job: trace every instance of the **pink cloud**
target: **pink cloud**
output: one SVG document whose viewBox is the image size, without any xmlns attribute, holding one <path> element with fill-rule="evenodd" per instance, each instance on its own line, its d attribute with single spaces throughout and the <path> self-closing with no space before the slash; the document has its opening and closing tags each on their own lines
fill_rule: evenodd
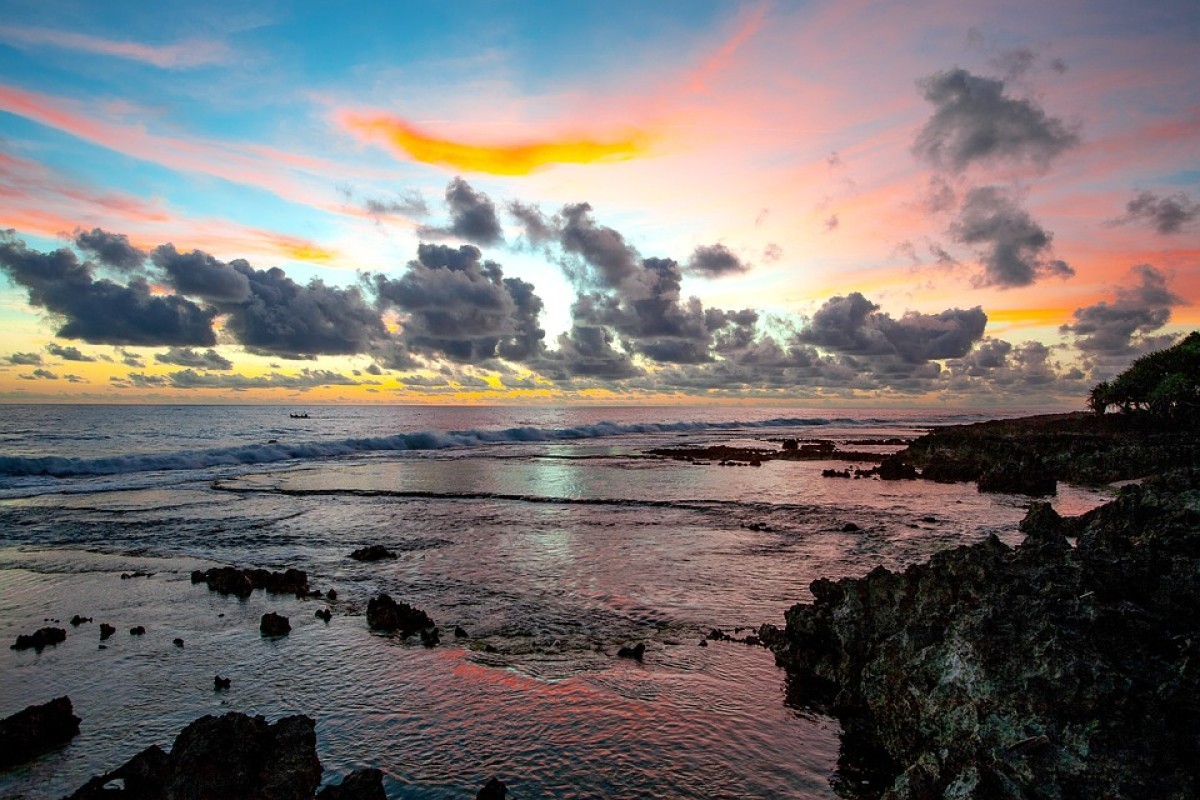
<svg viewBox="0 0 1200 800">
<path fill-rule="evenodd" d="M 147 45 L 129 41 L 115 40 L 84 34 L 38 27 L 5 25 L 0 27 L 0 40 L 19 47 L 49 46 L 80 52 L 92 53 L 141 62 L 165 69 L 182 69 L 228 62 L 232 54 L 224 42 L 195 38 L 168 45 Z"/>
</svg>

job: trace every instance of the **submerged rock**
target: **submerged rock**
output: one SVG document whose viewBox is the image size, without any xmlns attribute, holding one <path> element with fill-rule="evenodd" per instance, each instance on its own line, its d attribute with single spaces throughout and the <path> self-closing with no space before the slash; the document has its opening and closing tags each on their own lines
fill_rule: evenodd
<svg viewBox="0 0 1200 800">
<path fill-rule="evenodd" d="M 260 631 L 263 636 L 272 637 L 284 636 L 290 633 L 291 629 L 290 622 L 288 618 L 274 612 L 268 612 L 261 617 L 260 624 Z"/>
<path fill-rule="evenodd" d="M 367 562 L 397 558 L 396 554 L 380 544 L 375 544 L 354 550 L 349 557 L 354 560 Z"/>
<path fill-rule="evenodd" d="M 93 621 L 91 617 L 84 617 L 80 615 L 76 614 L 71 618 L 69 622 L 73 627 L 77 627 L 82 624 L 89 623 Z"/>
<path fill-rule="evenodd" d="M 477 794 L 476 800 L 505 800 L 507 792 L 507 787 L 502 781 L 493 776 L 480 790 Z"/>
<path fill-rule="evenodd" d="M 231 678 L 223 677 L 219 675 L 214 676 L 214 691 L 226 690 L 231 687 Z"/>
<path fill-rule="evenodd" d="M 106 623 L 101 623 L 100 628 L 100 640 L 103 641 L 109 638 L 116 633 L 116 627 Z"/>
<path fill-rule="evenodd" d="M 1076 519 L 1063 520 L 1045 504 L 1035 504 L 1021 526 L 1028 539 L 1014 550 L 993 536 L 978 545 L 943 552 L 898 574 L 879 567 L 862 579 L 818 580 L 810 586 L 815 601 L 790 608 L 783 631 L 767 625 L 758 633 L 789 674 L 793 702 L 831 711 L 843 720 L 846 748 L 880 752 L 892 763 L 890 798 L 992 797 L 1003 798 L 1133 797 L 1186 798 L 1200 795 L 1200 590 L 1200 470 L 1190 470 L 1126 488 L 1115 501 Z M 1078 537 L 1073 549 L 1066 536 Z"/>
<path fill-rule="evenodd" d="M 317 756 L 314 721 L 303 715 L 286 717 L 271 725 L 264 717 L 232 712 L 221 716 L 205 716 L 191 723 L 178 734 L 169 755 L 156 746 L 147 749 L 116 770 L 92 779 L 72 795 L 70 800 L 98 800 L 102 798 L 127 798 L 131 800 L 201 800 L 205 798 L 221 798 L 229 800 L 311 800 L 319 783 L 322 770 Z M 105 787 L 119 780 L 123 788 Z"/>
<path fill-rule="evenodd" d="M 386 800 L 381 771 L 375 768 L 355 770 L 345 777 L 340 783 L 327 786 L 317 794 L 317 800 Z"/>
<path fill-rule="evenodd" d="M 71 740 L 79 731 L 80 718 L 75 716 L 70 698 L 64 695 L 41 705 L 32 705 L 0 721 L 0 768 L 6 768 L 32 759 Z"/>
<path fill-rule="evenodd" d="M 274 572 L 264 569 L 240 569 L 233 567 L 218 567 L 203 571 L 196 570 L 191 573 L 192 584 L 206 583 L 211 590 L 226 595 L 232 595 L 245 599 L 256 589 L 262 589 L 273 594 L 292 594 L 302 598 L 309 592 L 307 572 L 290 568 L 282 572 Z"/>
<path fill-rule="evenodd" d="M 404 602 L 397 602 L 385 593 L 370 599 L 368 603 L 367 618 L 369 627 L 374 630 L 386 632 L 396 632 L 406 637 L 434 627 L 435 623 L 427 613 Z"/>
<path fill-rule="evenodd" d="M 66 633 L 64 629 L 53 627 L 44 627 L 31 634 L 20 634 L 10 649 L 17 650 L 33 649 L 39 653 L 46 647 L 65 641 Z"/>
<path fill-rule="evenodd" d="M 330 622 L 332 616 L 332 612 L 328 607 L 323 609 L 319 609 L 315 612 L 314 616 L 321 619 L 326 623 Z"/>
</svg>

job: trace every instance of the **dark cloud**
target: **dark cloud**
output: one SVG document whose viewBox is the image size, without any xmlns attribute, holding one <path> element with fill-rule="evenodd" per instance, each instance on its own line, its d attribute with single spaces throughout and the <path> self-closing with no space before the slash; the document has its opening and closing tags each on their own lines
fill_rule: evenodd
<svg viewBox="0 0 1200 800">
<path fill-rule="evenodd" d="M 313 357 L 320 354 L 353 354 L 369 352 L 374 341 L 386 337 L 386 331 L 377 310 L 368 305 L 358 287 L 343 288 L 328 286 L 316 278 L 304 286 L 290 279 L 281 268 L 258 270 L 241 261 L 234 261 L 229 267 L 247 280 L 250 296 L 243 302 L 213 303 L 222 313 L 227 314 L 226 329 L 248 350 L 255 353 L 293 359 Z"/>
<path fill-rule="evenodd" d="M 637 252 L 619 232 L 609 227 L 598 225 L 592 217 L 592 206 L 587 203 L 565 205 L 556 218 L 559 243 L 566 252 L 580 256 L 590 268 L 580 275 L 568 270 L 568 278 L 599 287 L 617 290 L 631 277 L 640 271 L 640 259 Z"/>
<path fill-rule="evenodd" d="M 162 376 L 130 372 L 124 379 L 115 377 L 109 381 L 120 388 L 221 389 L 239 391 L 254 389 L 287 389 L 303 391 L 324 386 L 344 386 L 361 385 L 365 383 L 339 373 L 326 370 L 303 369 L 298 374 L 270 373 L 259 376 L 246 376 L 235 373 L 227 374 L 201 373 L 191 369 L 185 369 Z"/>
<path fill-rule="evenodd" d="M 43 363 L 41 355 L 37 353 L 14 353 L 4 359 L 10 364 L 24 366 L 37 366 Z"/>
<path fill-rule="evenodd" d="M 1194 201 L 1183 192 L 1163 197 L 1148 191 L 1141 191 L 1126 204 L 1126 215 L 1113 221 L 1113 225 L 1139 221 L 1150 224 L 1158 233 L 1166 235 L 1178 233 L 1200 218 L 1200 202 Z"/>
<path fill-rule="evenodd" d="M 960 67 L 926 77 L 919 84 L 924 96 L 936 108 L 933 115 L 918 134 L 914 149 L 916 155 L 937 168 L 960 172 L 976 162 L 1027 162 L 1045 170 L 1053 159 L 1081 141 L 1078 132 L 1045 112 L 1034 100 L 1014 98 L 1005 94 L 1004 80 L 973 75 Z"/>
<path fill-rule="evenodd" d="M 783 257 L 784 253 L 782 247 L 774 243 L 770 243 L 765 246 L 762 258 L 765 263 L 773 263 L 778 261 Z"/>
<path fill-rule="evenodd" d="M 856 291 L 847 296 L 838 296 L 826 301 L 814 315 L 809 325 L 797 334 L 797 341 L 852 356 L 896 356 L 908 364 L 917 364 L 933 360 L 963 357 L 981 339 L 988 318 L 980 307 L 969 309 L 949 309 L 937 314 L 910 312 L 897 319 L 879 311 L 879 307 Z"/>
<path fill-rule="evenodd" d="M 720 243 L 706 246 L 699 246 L 694 250 L 685 267 L 687 273 L 704 277 L 717 278 L 727 275 L 744 273 L 750 269 L 751 265 L 744 262 L 726 246 Z"/>
<path fill-rule="evenodd" d="M 496 244 L 504 239 L 494 204 L 487 195 L 476 191 L 461 177 L 457 177 L 448 184 L 445 194 L 445 200 L 451 216 L 451 224 L 446 227 L 421 226 L 418 230 L 419 236 L 452 237 L 481 245 Z"/>
<path fill-rule="evenodd" d="M 110 233 L 94 227 L 92 231 L 77 230 L 74 241 L 77 247 L 91 255 L 103 265 L 125 272 L 134 272 L 140 270 L 147 257 L 146 252 L 133 246 L 126 235 Z"/>
<path fill-rule="evenodd" d="M 1034 66 L 1039 56 L 1031 49 L 1022 47 L 1002 52 L 990 59 L 991 66 L 1002 74 L 1005 81 L 1014 81 L 1024 77 Z"/>
<path fill-rule="evenodd" d="M 46 350 L 51 354 L 67 361 L 84 362 L 94 362 L 98 360 L 95 357 L 85 354 L 74 346 L 62 346 L 55 343 L 52 343 L 46 346 Z"/>
<path fill-rule="evenodd" d="M 216 313 L 179 296 L 155 296 L 145 278 L 135 277 L 124 286 L 105 280 L 94 280 L 90 264 L 79 262 L 72 250 L 60 249 L 47 254 L 31 251 L 9 231 L 0 235 L 0 267 L 19 285 L 27 289 L 29 304 L 48 311 L 64 321 L 56 333 L 61 338 L 82 340 L 95 344 L 135 345 L 213 345 L 216 339 L 211 324 Z"/>
<path fill-rule="evenodd" d="M 311 358 L 321 354 L 351 354 L 369 352 L 372 342 L 387 335 L 378 312 L 367 303 L 358 287 L 342 288 L 328 286 L 317 278 L 304 285 L 296 283 L 280 268 L 257 269 L 241 258 L 226 264 L 201 250 L 180 254 L 169 244 L 154 249 L 150 260 L 164 272 L 168 282 L 177 292 L 204 299 L 213 310 L 227 316 L 226 328 L 238 342 L 254 353 L 297 359 Z"/>
<path fill-rule="evenodd" d="M 1082 381 L 1084 375 L 1076 369 L 1063 370 L 1062 365 L 1052 361 L 1052 349 L 1039 342 L 1028 341 L 1016 346 L 1004 340 L 986 339 L 964 358 L 947 361 L 948 376 L 945 388 L 959 392 L 1000 394 L 1028 399 L 1031 391 L 1041 395 L 1059 393 L 1079 393 L 1083 390 Z"/>
<path fill-rule="evenodd" d="M 58 380 L 59 376 L 55 373 L 46 369 L 40 368 L 34 370 L 31 374 L 18 376 L 22 379 L 27 380 Z"/>
<path fill-rule="evenodd" d="M 483 261 L 481 251 L 470 244 L 454 248 L 444 245 L 420 244 L 417 259 L 408 263 L 406 274 L 394 280 L 381 275 L 372 276 L 372 284 L 381 304 L 394 307 L 407 315 L 404 325 L 403 342 L 412 351 L 443 356 L 461 363 L 473 363 L 497 357 L 519 361 L 529 360 L 542 352 L 545 333 L 537 323 L 543 306 L 532 285 L 518 278 L 504 278 L 501 266 L 493 261 Z"/>
<path fill-rule="evenodd" d="M 364 370 L 368 374 L 378 376 L 382 375 L 384 371 L 378 364 L 373 363 Z"/>
<path fill-rule="evenodd" d="M 555 238 L 557 234 L 553 224 L 537 206 L 516 201 L 510 201 L 506 207 L 508 211 L 524 228 L 525 236 L 531 244 L 540 245 Z"/>
<path fill-rule="evenodd" d="M 73 384 L 86 383 L 89 382 L 80 376 L 72 374 L 65 374 L 64 379 L 68 382 Z"/>
<path fill-rule="evenodd" d="M 405 217 L 423 217 L 429 215 L 429 208 L 424 198 L 419 192 L 411 191 L 397 198 L 391 199 L 384 199 L 368 198 L 364 200 L 363 205 L 364 210 L 373 217 L 386 217 L 398 215 Z"/>
<path fill-rule="evenodd" d="M 1052 249 L 1053 234 L 1044 229 L 1002 189 L 994 186 L 972 188 L 966 195 L 957 218 L 950 228 L 951 235 L 958 243 L 984 247 L 979 255 L 985 270 L 978 283 L 1003 288 L 1026 286 L 1043 277 L 1071 277 L 1075 272 L 1066 262 L 1045 257 Z"/>
<path fill-rule="evenodd" d="M 177 292 L 215 303 L 238 303 L 248 300 L 250 296 L 250 282 L 242 272 L 204 252 L 197 250 L 187 253 L 179 253 L 171 243 L 157 247 L 151 254 L 152 263 L 165 273 L 167 281 Z M 232 264 L 249 266 L 244 260 L 238 260 Z"/>
<path fill-rule="evenodd" d="M 143 360 L 135 354 L 129 352 L 122 349 L 118 349 L 118 353 L 121 359 L 121 363 L 127 366 L 138 368 L 142 368 L 146 365 Z"/>
<path fill-rule="evenodd" d="M 824 225 L 826 232 L 833 232 L 840 226 L 840 220 L 838 214 L 833 214 L 824 221 Z"/>
<path fill-rule="evenodd" d="M 614 347 L 614 336 L 608 328 L 602 325 L 590 325 L 577 323 L 567 332 L 558 336 L 558 351 L 551 354 L 539 364 L 539 369 L 557 380 L 575 376 L 613 380 L 625 379 L 641 373 L 627 354 L 621 352 Z"/>
<path fill-rule="evenodd" d="M 1076 336 L 1075 345 L 1082 351 L 1102 357 L 1111 356 L 1128 356 L 1166 344 L 1170 337 L 1156 337 L 1150 335 L 1164 327 L 1171 318 L 1171 308 L 1187 304 L 1186 300 L 1169 290 L 1167 277 L 1160 271 L 1147 263 L 1130 268 L 1131 285 L 1116 287 L 1113 301 L 1103 301 L 1074 310 L 1075 323 L 1061 326 L 1060 332 Z"/>
<path fill-rule="evenodd" d="M 165 353 L 155 354 L 155 360 L 161 363 L 208 370 L 231 370 L 234 364 L 211 348 L 202 353 L 190 348 L 172 347 Z"/>
</svg>

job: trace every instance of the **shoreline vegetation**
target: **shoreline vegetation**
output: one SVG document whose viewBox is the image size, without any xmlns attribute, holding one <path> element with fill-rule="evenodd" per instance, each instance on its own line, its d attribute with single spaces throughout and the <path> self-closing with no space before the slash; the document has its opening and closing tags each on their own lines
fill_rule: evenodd
<svg viewBox="0 0 1200 800">
<path fill-rule="evenodd" d="M 836 460 L 875 464 L 853 475 L 891 480 L 975 481 L 980 490 L 1052 496 L 1058 480 L 1094 484 L 1128 481 L 1113 501 L 1077 517 L 1063 518 L 1047 502 L 1033 501 L 1020 527 L 1025 541 L 1012 548 L 996 537 L 937 553 L 927 562 L 895 572 L 879 566 L 864 577 L 812 582 L 812 601 L 788 608 L 782 628 L 768 622 L 743 641 L 768 647 L 787 676 L 788 704 L 837 717 L 844 728 L 836 791 L 850 800 L 932 800 L 936 798 L 1188 798 L 1200 796 L 1200 584 L 1200 334 L 1194 333 L 1170 350 L 1139 359 L 1125 374 L 1093 391 L 1093 413 L 1055 414 L 948 427 L 928 432 L 893 454 L 838 450 L 832 442 L 784 440 L 780 449 L 725 447 L 653 449 L 647 455 L 724 466 L 760 466 L 766 460 Z M 312 798 L 321 778 L 308 717 L 290 717 L 273 723 L 235 713 L 196 720 L 181 732 L 169 754 L 155 746 L 80 788 L 73 797 L 194 797 L 205 779 L 223 796 Z M 70 739 L 79 724 L 66 697 L 0 721 L 0 734 L 30 743 L 30 757 Z M 193 573 L 192 582 L 242 597 L 257 589 L 314 596 L 304 573 L 226 568 Z M 420 634 L 424 646 L 437 646 L 437 629 L 426 614 L 383 596 L 367 611 L 371 627 Z M 336 799 L 384 797 L 380 772 L 369 768 L 316 795 Z M 503 799 L 506 788 L 494 778 L 477 796 Z M 390 552 L 365 548 L 348 556 L 361 560 L 387 559 Z M 850 477 L 849 472 L 824 471 L 828 478 Z M 896 447 L 903 441 L 859 442 Z M 29 727 L 44 718 L 45 732 Z"/>
</svg>

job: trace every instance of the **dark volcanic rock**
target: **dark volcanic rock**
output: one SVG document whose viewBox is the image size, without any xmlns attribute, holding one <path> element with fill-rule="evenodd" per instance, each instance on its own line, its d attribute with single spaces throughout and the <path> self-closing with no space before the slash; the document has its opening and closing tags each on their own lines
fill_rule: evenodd
<svg viewBox="0 0 1200 800">
<path fill-rule="evenodd" d="M 915 440 L 902 454 L 922 469 L 923 478 L 940 481 L 975 481 L 992 468 L 1013 460 L 1036 459 L 1047 474 L 1061 480 L 1079 483 L 1101 483 L 1134 478 L 1180 468 L 1200 466 L 1200 419 L 1177 419 L 1166 423 L 1148 415 L 1075 413 L 1047 415 L 940 428 Z"/>
<path fill-rule="evenodd" d="M 139 625 L 130 628 L 129 633 L 134 636 L 141 636 L 146 634 L 146 630 L 144 626 Z"/>
<path fill-rule="evenodd" d="M 113 626 L 107 623 L 101 623 L 100 628 L 100 637 L 101 641 L 108 639 L 115 634 L 116 630 L 115 626 Z"/>
<path fill-rule="evenodd" d="M 76 614 L 71 618 L 70 623 L 73 627 L 77 627 L 82 624 L 92 622 L 92 617 L 84 617 L 80 615 Z"/>
<path fill-rule="evenodd" d="M 0 768 L 6 768 L 29 760 L 69 741 L 79 732 L 80 719 L 74 715 L 70 697 L 62 696 L 41 705 L 32 705 L 0 721 Z"/>
<path fill-rule="evenodd" d="M 404 602 L 396 602 L 387 593 L 371 598 L 368 603 L 367 618 L 370 629 L 387 632 L 397 632 L 406 637 L 435 626 L 434 621 L 422 610 L 413 607 Z"/>
<path fill-rule="evenodd" d="M 317 800 L 386 800 L 381 770 L 373 768 L 355 770 L 349 774 L 338 784 L 327 786 L 318 793 Z"/>
<path fill-rule="evenodd" d="M 230 688 L 231 684 L 231 679 L 217 675 L 214 678 L 214 691 L 226 690 Z"/>
<path fill-rule="evenodd" d="M 396 554 L 380 544 L 375 544 L 354 550 L 350 555 L 351 559 L 367 562 L 397 558 Z"/>
<path fill-rule="evenodd" d="M 1020 460 L 1005 460 L 986 469 L 977 480 L 978 491 L 983 492 L 1022 494 L 1032 496 L 1044 496 L 1057 494 L 1057 481 L 1040 459 L 1031 456 Z"/>
<path fill-rule="evenodd" d="M 893 454 L 883 459 L 876 471 L 881 480 L 913 480 L 919 477 L 916 468 L 900 454 Z"/>
<path fill-rule="evenodd" d="M 327 623 L 331 620 L 332 616 L 332 612 L 328 607 L 323 609 L 319 609 L 316 611 L 314 616 L 321 619 Z"/>
<path fill-rule="evenodd" d="M 263 636 L 274 637 L 287 635 L 291 630 L 289 619 L 286 617 L 273 612 L 268 612 L 261 617 L 260 624 L 260 631 Z"/>
<path fill-rule="evenodd" d="M 792 701 L 834 711 L 843 720 L 847 749 L 876 747 L 894 762 L 890 799 L 1127 797 L 1182 798 L 1200 796 L 1200 614 L 1200 470 L 1189 470 L 1126 488 L 1115 501 L 1076 519 L 1064 520 L 1043 504 L 1035 504 L 1022 525 L 1028 539 L 1014 550 L 993 537 L 977 545 L 943 552 L 898 574 L 879 567 L 863 579 L 819 580 L 810 586 L 815 600 L 789 609 L 784 631 L 764 625 L 759 634 L 790 674 Z M 1067 535 L 1077 536 L 1077 548 L 1068 546 Z"/>
<path fill-rule="evenodd" d="M 10 649 L 18 650 L 31 649 L 41 652 L 45 647 L 65 641 L 66 633 L 64 629 L 52 627 L 44 627 L 31 634 L 20 634 Z"/>
<path fill-rule="evenodd" d="M 169 755 L 154 747 L 149 748 L 113 772 L 94 778 L 71 796 L 71 800 L 95 800 L 112 797 L 139 800 L 207 800 L 212 797 L 233 800 L 311 800 L 320 781 L 321 767 L 317 757 L 314 722 L 306 716 L 286 717 L 271 725 L 262 716 L 254 717 L 232 712 L 221 716 L 205 716 L 189 724 L 177 737 Z M 124 781 L 124 789 L 103 788 L 118 778 Z"/>
<path fill-rule="evenodd" d="M 262 589 L 273 594 L 292 594 L 298 597 L 306 596 L 309 591 L 307 573 L 303 571 L 289 568 L 283 572 L 274 572 L 264 569 L 240 569 L 233 567 L 218 567 L 203 571 L 196 570 L 191 573 L 192 584 L 206 583 L 210 589 L 222 594 L 246 598 L 256 589 Z"/>
<path fill-rule="evenodd" d="M 507 792 L 507 788 L 505 784 L 497 778 L 492 777 L 480 790 L 477 794 L 476 800 L 505 800 Z"/>
</svg>

